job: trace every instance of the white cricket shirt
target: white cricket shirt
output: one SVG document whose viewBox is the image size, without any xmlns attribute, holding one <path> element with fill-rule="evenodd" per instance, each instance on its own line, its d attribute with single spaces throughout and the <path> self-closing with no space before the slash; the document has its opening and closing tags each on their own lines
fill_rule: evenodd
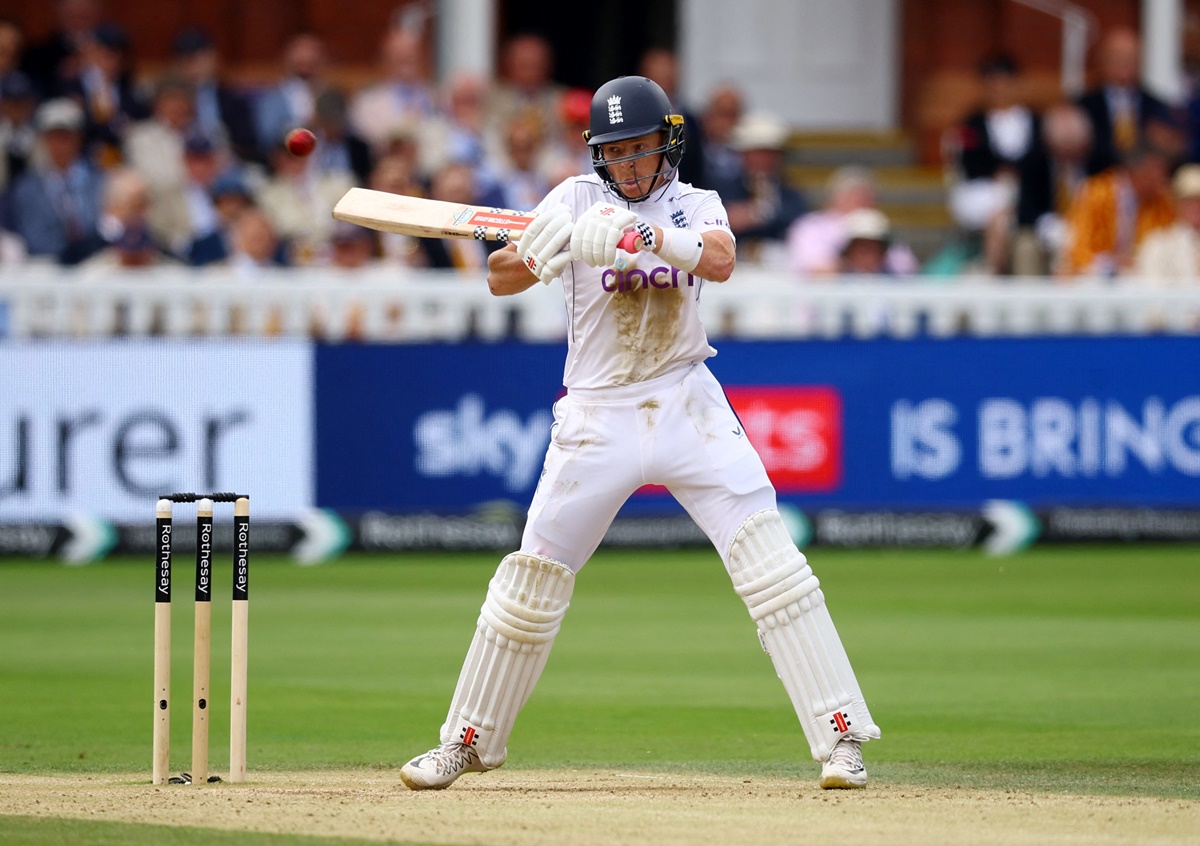
<svg viewBox="0 0 1200 846">
<path fill-rule="evenodd" d="M 703 279 L 670 266 L 650 252 L 637 253 L 637 267 L 622 273 L 609 268 L 592 268 L 580 260 L 570 263 L 562 276 L 569 324 L 564 384 L 569 389 L 599 388 L 643 382 L 687 364 L 701 362 L 717 353 L 709 344 L 697 310 Z M 651 197 L 639 203 L 628 203 L 607 190 L 597 174 L 571 177 L 553 189 L 538 206 L 538 211 L 564 203 L 577 219 L 600 199 L 632 210 L 645 222 L 663 229 L 684 228 L 701 233 L 717 229 L 731 234 L 724 206 L 716 192 L 694 188 L 675 179 L 664 189 L 657 189 Z"/>
</svg>

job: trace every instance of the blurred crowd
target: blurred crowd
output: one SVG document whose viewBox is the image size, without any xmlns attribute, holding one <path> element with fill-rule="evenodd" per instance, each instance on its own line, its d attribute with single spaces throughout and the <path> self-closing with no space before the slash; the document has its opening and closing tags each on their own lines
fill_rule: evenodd
<svg viewBox="0 0 1200 846">
<path fill-rule="evenodd" d="M 538 34 L 516 34 L 501 45 L 496 79 L 462 72 L 438 81 L 430 73 L 425 38 L 400 19 L 379 37 L 374 77 L 351 90 L 339 85 L 321 36 L 306 32 L 291 36 L 279 57 L 277 79 L 253 86 L 230 84 L 212 34 L 192 27 L 175 35 L 168 65 L 149 79 L 134 68 L 137 53 L 126 32 L 103 17 L 97 0 L 58 0 L 56 32 L 42 41 L 30 42 L 18 22 L 0 18 L 0 268 L 36 261 L 95 269 L 163 264 L 225 267 L 238 274 L 276 266 L 361 267 L 372 263 L 479 270 L 496 244 L 390 236 L 333 221 L 330 208 L 352 186 L 504 208 L 531 209 L 560 179 L 592 170 L 581 132 L 587 129 L 591 92 L 557 83 L 551 46 Z M 1021 275 L 1125 274 L 1195 278 L 1200 224 L 1200 174 L 1186 110 L 1171 109 L 1138 86 L 1139 45 L 1133 32 L 1109 33 L 1101 47 L 1101 85 L 1080 99 L 1038 112 L 1021 101 L 1017 66 L 1001 56 L 980 69 L 984 103 L 945 138 L 949 204 L 960 235 L 932 260 L 941 268 Z M 742 259 L 813 278 L 838 273 L 906 276 L 926 271 L 879 206 L 876 178 L 866 167 L 837 168 L 814 204 L 787 179 L 790 128 L 773 114 L 749 110 L 737 85 L 718 85 L 695 110 L 678 101 L 678 65 L 671 50 L 652 47 L 633 70 L 659 82 L 686 120 L 687 151 L 680 170 L 683 181 L 721 193 Z M 282 139 L 297 125 L 317 134 L 316 152 L 303 158 L 289 154 Z"/>
<path fill-rule="evenodd" d="M 211 34 L 192 27 L 175 35 L 169 64 L 149 81 L 133 67 L 137 51 L 124 30 L 103 18 L 97 0 L 58 0 L 58 30 L 41 42 L 29 43 L 17 21 L 0 19 L 0 266 L 53 262 L 87 269 L 172 264 L 227 267 L 240 273 L 271 266 L 360 267 L 377 261 L 418 267 L 480 269 L 496 244 L 390 236 L 333 221 L 329 210 L 348 187 L 360 186 L 460 203 L 531 209 L 559 180 L 592 170 L 582 134 L 588 124 L 592 91 L 568 88 L 556 82 L 551 45 L 537 34 L 518 33 L 501 45 L 497 79 L 462 72 L 440 81 L 430 76 L 425 37 L 400 18 L 378 39 L 375 76 L 352 90 L 339 85 L 321 36 L 306 32 L 290 37 L 278 61 L 278 78 L 269 84 L 233 85 L 223 73 L 222 57 Z M 704 115 L 687 114 L 688 148 L 682 178 L 721 191 L 737 227 L 752 236 L 782 238 L 791 222 L 807 210 L 802 196 L 780 183 L 786 129 L 776 121 L 744 115 L 741 92 L 727 85 L 715 91 Z M 650 49 L 636 70 L 654 79 L 673 97 L 677 87 L 677 57 L 667 49 Z M 314 130 L 318 146 L 309 157 L 292 156 L 283 142 L 288 131 L 300 125 Z"/>
<path fill-rule="evenodd" d="M 1066 281 L 1079 277 L 1126 278 L 1170 284 L 1200 280 L 1200 93 L 1200 79 L 1191 82 L 1193 90 L 1182 107 L 1165 103 L 1140 84 L 1141 48 L 1137 34 L 1128 28 L 1105 32 L 1097 48 L 1097 84 L 1079 97 L 1036 110 L 1023 100 L 1021 72 L 1012 60 L 1001 55 L 984 62 L 978 71 L 983 95 L 981 106 L 945 135 L 943 150 L 950 178 L 948 204 L 962 237 L 945 251 L 951 264 L 1000 275 L 1053 276 Z"/>
</svg>

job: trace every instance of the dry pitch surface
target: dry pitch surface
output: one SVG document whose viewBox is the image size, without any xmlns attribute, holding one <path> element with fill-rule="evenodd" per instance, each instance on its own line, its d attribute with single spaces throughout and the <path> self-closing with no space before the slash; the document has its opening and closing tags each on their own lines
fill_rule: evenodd
<svg viewBox="0 0 1200 846">
<path fill-rule="evenodd" d="M 608 844 L 785 844 L 846 841 L 897 844 L 1195 844 L 1200 827 L 1200 802 L 1174 799 L 1084 796 L 873 785 L 865 791 L 820 791 L 815 783 L 781 779 L 570 770 L 504 770 L 482 776 L 466 775 L 448 791 L 414 793 L 405 788 L 394 771 L 256 773 L 251 784 L 153 787 L 141 782 L 145 775 L 35 776 L 0 774 L 0 814 L 147 823 L 404 842 L 528 846 Z"/>
</svg>

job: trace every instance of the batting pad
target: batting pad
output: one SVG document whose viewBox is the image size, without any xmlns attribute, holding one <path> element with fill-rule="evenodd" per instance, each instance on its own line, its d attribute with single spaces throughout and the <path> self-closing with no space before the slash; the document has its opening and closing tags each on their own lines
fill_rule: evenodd
<svg viewBox="0 0 1200 846">
<path fill-rule="evenodd" d="M 766 510 L 755 514 L 737 531 L 728 556 L 731 579 L 757 625 L 761 644 L 769 655 L 800 720 L 814 759 L 825 762 L 837 741 L 845 736 L 862 741 L 880 738 L 880 731 L 871 718 L 849 661 L 827 609 L 817 578 L 791 539 L 777 510 Z"/>
<path fill-rule="evenodd" d="M 490 584 L 441 735 L 442 742 L 461 742 L 473 747 L 486 767 L 499 767 L 506 758 L 506 745 L 517 716 L 538 681 L 569 604 L 574 585 L 575 574 L 561 562 L 534 554 L 514 553 L 503 558 Z"/>
</svg>

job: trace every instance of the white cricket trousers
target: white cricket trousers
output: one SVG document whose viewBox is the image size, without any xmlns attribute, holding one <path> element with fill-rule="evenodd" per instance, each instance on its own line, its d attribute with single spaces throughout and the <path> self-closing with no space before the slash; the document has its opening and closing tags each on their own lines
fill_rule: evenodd
<svg viewBox="0 0 1200 846">
<path fill-rule="evenodd" d="M 756 512 L 776 508 L 776 494 L 763 465 L 713 374 L 700 362 L 641 383 L 613 388 L 572 390 L 555 404 L 552 434 L 540 480 L 529 510 L 520 551 L 549 557 L 578 572 L 595 551 L 621 506 L 634 491 L 646 484 L 664 485 L 708 536 L 725 563 L 736 531 Z"/>
</svg>

